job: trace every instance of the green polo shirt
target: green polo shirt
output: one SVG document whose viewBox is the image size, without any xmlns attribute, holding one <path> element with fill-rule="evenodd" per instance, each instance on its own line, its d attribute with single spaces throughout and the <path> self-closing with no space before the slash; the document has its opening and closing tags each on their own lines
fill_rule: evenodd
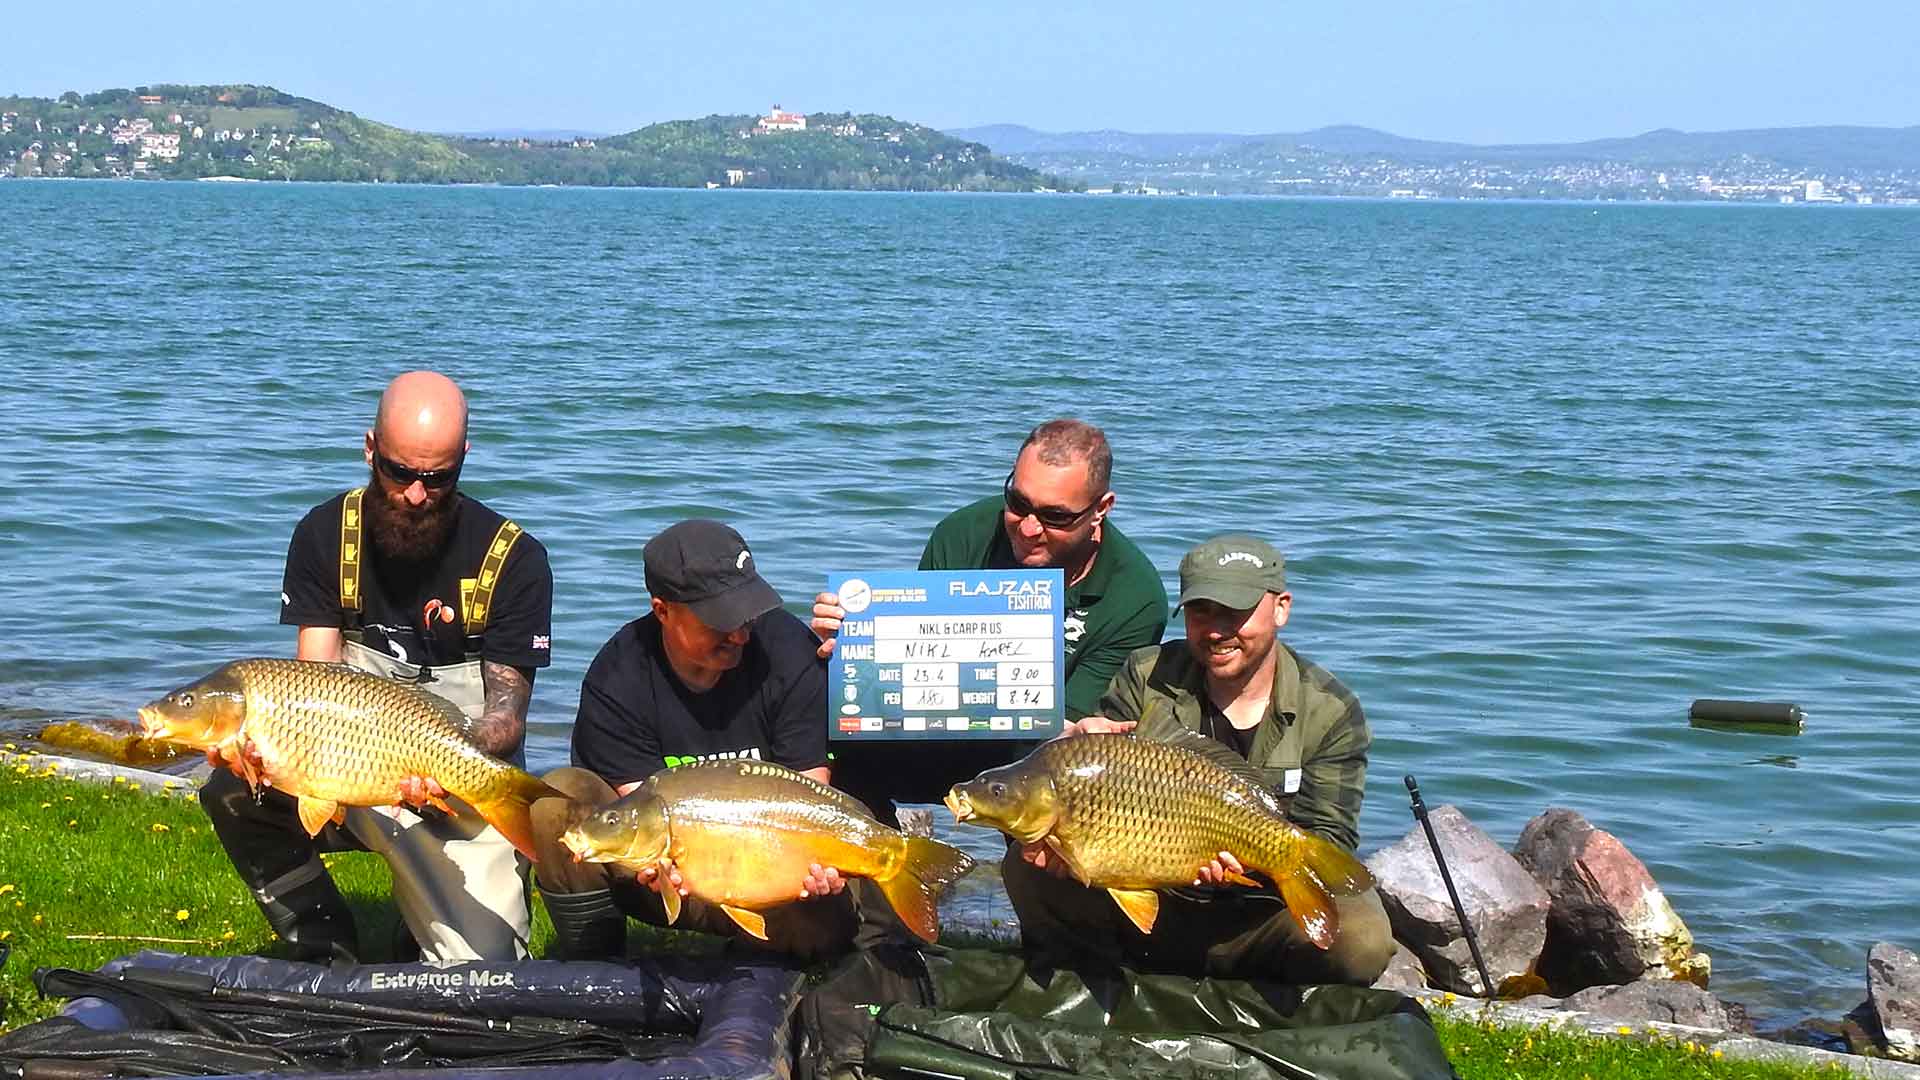
<svg viewBox="0 0 1920 1080">
<path fill-rule="evenodd" d="M 1063 620 L 1066 679 L 1064 704 L 1068 720 L 1098 712 L 1100 697 L 1131 651 L 1160 642 L 1166 626 L 1169 601 L 1159 575 L 1148 558 L 1112 522 L 1106 522 L 1094 566 L 1081 582 L 1067 585 Z M 995 495 L 952 512 L 934 528 L 919 562 L 919 570 L 963 570 L 1008 569 L 1019 567 L 1002 523 L 1003 497 Z"/>
<path fill-rule="evenodd" d="M 1268 710 L 1254 732 L 1248 760 L 1281 800 L 1291 821 L 1350 850 L 1355 849 L 1371 736 L 1361 705 L 1348 688 L 1329 672 L 1299 655 L 1283 642 L 1276 642 L 1277 667 Z M 1134 652 L 1103 695 L 1102 714 L 1111 719 L 1137 721 L 1139 737 L 1164 741 L 1181 730 L 1208 734 L 1207 712 L 1212 709 L 1205 690 L 1204 674 L 1182 639 Z"/>
</svg>

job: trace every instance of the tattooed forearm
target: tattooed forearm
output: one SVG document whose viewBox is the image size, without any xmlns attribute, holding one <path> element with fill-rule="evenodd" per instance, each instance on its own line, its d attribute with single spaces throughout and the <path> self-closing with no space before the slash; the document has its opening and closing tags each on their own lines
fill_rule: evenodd
<svg viewBox="0 0 1920 1080">
<path fill-rule="evenodd" d="M 482 669 L 485 703 L 482 715 L 473 722 L 471 734 L 476 745 L 490 753 L 503 756 L 511 753 L 522 741 L 534 674 L 532 670 L 483 660 Z"/>
</svg>

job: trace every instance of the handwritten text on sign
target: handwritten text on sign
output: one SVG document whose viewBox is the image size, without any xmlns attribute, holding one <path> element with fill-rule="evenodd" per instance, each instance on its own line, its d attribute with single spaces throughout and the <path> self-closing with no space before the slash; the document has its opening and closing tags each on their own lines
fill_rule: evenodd
<svg viewBox="0 0 1920 1080">
<path fill-rule="evenodd" d="M 1062 635 L 1063 585 L 1059 570 L 846 573 L 829 575 L 828 591 L 838 594 L 847 613 L 830 667 L 831 735 L 836 739 L 971 738 L 1044 738 L 1058 732 L 1062 721 L 1063 639 Z"/>
</svg>

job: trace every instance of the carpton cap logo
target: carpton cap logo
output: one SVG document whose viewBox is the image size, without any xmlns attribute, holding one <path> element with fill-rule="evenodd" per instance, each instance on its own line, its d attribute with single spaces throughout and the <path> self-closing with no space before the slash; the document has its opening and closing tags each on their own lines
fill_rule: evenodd
<svg viewBox="0 0 1920 1080">
<path fill-rule="evenodd" d="M 743 549 L 738 555 L 735 562 L 736 570 L 743 569 L 751 557 L 749 551 Z"/>
<path fill-rule="evenodd" d="M 1236 562 L 1244 562 L 1252 564 L 1256 568 L 1264 569 L 1264 562 L 1257 556 L 1251 553 L 1239 551 L 1234 551 L 1223 555 L 1218 560 L 1218 565 L 1224 567 Z"/>
</svg>

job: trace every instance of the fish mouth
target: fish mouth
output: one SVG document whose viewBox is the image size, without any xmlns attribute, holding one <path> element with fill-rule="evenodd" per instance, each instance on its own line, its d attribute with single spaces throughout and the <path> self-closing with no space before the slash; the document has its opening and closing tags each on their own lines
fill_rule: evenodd
<svg viewBox="0 0 1920 1080">
<path fill-rule="evenodd" d="M 170 734 L 166 720 L 158 711 L 151 706 L 142 706 L 137 713 L 142 735 L 149 738 L 155 738 L 164 737 Z"/>
<path fill-rule="evenodd" d="M 976 816 L 969 797 L 957 788 L 952 788 L 943 799 L 943 804 L 954 814 L 956 822 L 965 822 Z"/>
<path fill-rule="evenodd" d="M 560 838 L 563 845 L 575 855 L 575 861 L 601 863 L 612 861 L 613 856 L 598 849 L 594 843 L 578 830 L 567 830 Z"/>
</svg>

